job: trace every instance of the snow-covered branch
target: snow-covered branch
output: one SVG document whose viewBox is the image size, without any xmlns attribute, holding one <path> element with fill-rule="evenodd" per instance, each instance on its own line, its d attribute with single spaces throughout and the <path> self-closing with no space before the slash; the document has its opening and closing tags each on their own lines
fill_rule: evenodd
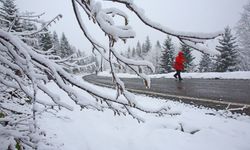
<svg viewBox="0 0 250 150">
<path fill-rule="evenodd" d="M 115 50 L 114 45 L 119 39 L 125 41 L 135 36 L 135 33 L 129 24 L 128 17 L 125 12 L 117 8 L 102 8 L 102 4 L 100 1 L 88 0 L 72 0 L 72 4 L 75 15 L 79 25 L 85 36 L 89 41 L 92 44 L 93 48 L 97 50 L 105 60 L 109 62 L 109 66 L 111 69 L 112 78 L 117 90 L 117 97 L 124 95 L 128 100 L 128 102 L 133 104 L 132 100 L 129 100 L 130 97 L 125 94 L 126 89 L 124 83 L 116 76 L 115 69 L 116 65 L 113 64 L 116 63 L 120 66 L 127 66 L 143 79 L 147 87 L 150 87 L 150 80 L 142 71 L 141 67 L 147 67 L 154 71 L 154 67 L 150 62 L 144 61 L 132 60 L 122 56 Z M 136 14 L 137 16 L 144 24 L 162 32 L 168 35 L 174 36 L 184 43 L 202 52 L 208 51 L 208 49 L 205 49 L 201 46 L 206 40 L 213 39 L 221 35 L 221 32 L 209 34 L 199 33 L 189 33 L 185 32 L 175 31 L 152 21 L 145 16 L 142 10 L 134 4 L 132 0 L 105 0 L 107 1 L 111 1 L 123 4 L 130 10 Z M 102 30 L 107 37 L 109 41 L 109 48 L 107 48 L 100 43 L 89 33 L 87 28 L 84 23 L 78 7 L 82 8 L 89 18 L 91 20 Z M 124 24 L 119 26 L 115 24 L 113 16 L 117 16 L 124 18 Z M 138 69 L 135 68 L 138 67 Z"/>
<path fill-rule="evenodd" d="M 213 33 L 197 33 L 189 32 L 177 31 L 169 28 L 153 21 L 146 17 L 143 10 L 136 5 L 134 3 L 132 0 L 103 0 L 105 1 L 109 1 L 116 2 L 122 4 L 123 4 L 130 10 L 135 13 L 140 20 L 146 25 L 150 27 L 166 34 L 169 35 L 173 36 L 177 38 L 182 42 L 187 45 L 203 53 L 209 53 L 207 48 L 203 48 L 206 46 L 201 47 L 200 45 L 195 45 L 198 43 L 202 43 L 206 41 L 207 40 L 215 39 L 217 37 L 222 35 L 223 33 L 223 31 L 221 31 Z M 185 41 L 190 41 L 188 42 L 183 42 Z"/>
<path fill-rule="evenodd" d="M 51 60 L 48 60 L 43 54 L 39 54 L 34 51 L 26 44 L 15 36 L 10 33 L 0 30 L 0 38 L 3 43 L 8 43 L 5 45 L 11 53 L 14 59 L 19 60 L 16 65 L 20 67 L 23 71 L 27 77 L 28 81 L 23 81 L 19 76 L 14 74 L 11 70 L 5 69 L 5 74 L 7 73 L 13 79 L 15 79 L 16 83 L 29 97 L 33 98 L 33 92 L 28 91 L 29 86 L 22 86 L 25 85 L 29 85 L 28 82 L 35 81 L 39 89 L 46 93 L 52 99 L 54 103 L 61 107 L 63 107 L 71 110 L 72 108 L 66 104 L 62 103 L 57 95 L 51 91 L 45 88 L 44 81 L 48 81 L 50 80 L 42 68 L 46 68 L 46 72 L 51 75 L 52 79 L 57 85 L 59 87 L 67 93 L 71 99 L 75 101 L 75 103 L 79 105 L 84 108 L 96 108 L 103 109 L 107 106 L 97 106 L 101 104 L 92 102 L 91 97 L 82 98 L 82 95 L 69 85 L 71 85 L 89 93 L 94 97 L 105 100 L 105 101 L 111 103 L 115 103 L 108 109 L 112 109 L 118 111 L 123 111 L 129 107 L 139 109 L 142 111 L 147 112 L 155 113 L 158 111 L 149 111 L 141 106 L 135 104 L 132 96 L 128 96 L 128 92 L 124 92 L 127 99 L 129 97 L 128 101 L 124 101 L 122 97 L 111 96 L 110 94 L 99 91 L 94 88 L 84 81 L 80 82 L 74 78 L 62 68 L 62 67 Z M 26 69 L 30 69 L 25 66 L 30 66 L 30 68 L 34 68 L 39 69 L 40 72 L 30 71 Z M 122 82 L 119 82 L 119 86 L 122 85 Z M 44 75 L 42 79 L 40 73 Z M 122 87 L 123 91 L 125 89 L 123 85 Z M 117 77 L 115 81 L 119 81 Z M 164 112 L 159 111 L 160 114 Z M 21 54 L 20 57 L 17 53 Z M 26 61 L 27 57 L 29 61 Z M 44 80 L 43 78 L 48 78 Z M 136 116 L 132 116 L 136 118 Z M 4 83 L 4 81 L 1 82 Z"/>
<path fill-rule="evenodd" d="M 51 23 L 56 23 L 56 21 L 60 20 L 61 17 L 62 19 L 62 15 L 60 14 L 58 15 L 51 20 L 45 24 L 39 29 L 37 31 L 29 32 L 16 33 L 20 36 L 29 36 L 34 35 L 40 33 L 45 30 L 50 26 L 53 24 Z"/>
<path fill-rule="evenodd" d="M 228 111 L 242 111 L 247 108 L 249 108 L 245 105 L 241 107 L 238 107 L 230 108 L 231 104 L 229 103 L 225 110 Z"/>
<path fill-rule="evenodd" d="M 34 28 L 30 30 L 19 30 L 15 23 L 20 19 L 27 21 L 33 21 L 37 23 L 42 23 L 36 19 L 41 15 L 22 16 L 17 13 L 13 14 L 8 14 L 14 18 L 8 20 L 0 15 L 1 23 L 5 25 L 0 27 L 0 91 L 9 90 L 0 94 L 4 98 L 0 100 L 0 112 L 5 116 L 0 118 L 0 135 L 6 137 L 8 144 L 7 148 L 13 148 L 19 143 L 23 143 L 23 147 L 25 146 L 31 149 L 36 149 L 36 145 L 38 141 L 35 137 L 37 127 L 35 119 L 37 114 L 44 111 L 55 107 L 64 108 L 73 111 L 73 107 L 62 101 L 60 96 L 54 91 L 47 88 L 47 84 L 52 81 L 52 84 L 64 91 L 74 102 L 82 108 L 92 109 L 100 111 L 108 109 L 119 115 L 130 115 L 139 121 L 144 120 L 137 114 L 138 110 L 146 113 L 150 113 L 160 115 L 177 115 L 178 113 L 172 112 L 170 107 L 165 107 L 157 109 L 146 108 L 136 101 L 135 96 L 131 93 L 127 91 L 125 85 L 115 72 L 117 65 L 126 66 L 132 70 L 144 80 L 146 86 L 150 88 L 150 80 L 144 73 L 142 68 L 146 67 L 154 71 L 155 69 L 153 65 L 146 61 L 128 59 L 118 53 L 114 46 L 118 40 L 125 41 L 135 37 L 135 33 L 129 24 L 128 17 L 125 12 L 117 8 L 102 8 L 101 2 L 92 0 L 72 0 L 72 6 L 79 25 L 84 35 L 92 45 L 94 50 L 98 51 L 105 60 L 109 62 L 114 83 L 116 87 L 116 94 L 107 93 L 87 82 L 74 76 L 65 70 L 74 67 L 88 67 L 92 64 L 82 66 L 76 63 L 78 60 L 74 55 L 61 59 L 60 57 L 53 54 L 53 47 L 48 48 L 49 50 L 44 52 L 39 50 L 39 46 L 29 43 L 35 36 L 46 33 L 49 26 L 54 22 L 60 19 L 63 16 L 59 15 L 43 25 L 38 30 Z M 126 5 L 129 10 L 133 11 L 144 24 L 169 35 L 175 36 L 184 43 L 197 48 L 197 43 L 202 44 L 204 40 L 211 39 L 216 37 L 221 33 L 211 34 L 202 34 L 178 32 L 172 30 L 153 22 L 145 16 L 139 8 L 130 0 L 114 0 L 113 1 Z M 83 21 L 79 8 L 81 8 L 86 13 L 90 20 L 94 22 L 96 26 L 100 28 L 109 41 L 108 48 L 103 44 L 98 42 L 89 32 Z M 19 103 L 18 99 L 22 99 L 22 104 L 32 104 L 27 106 L 28 112 L 18 112 L 3 105 L 7 100 L 18 100 L 13 102 Z M 17 126 L 22 125 L 27 125 L 30 119 L 32 123 L 31 132 L 25 126 L 24 133 L 18 132 L 13 132 Z M 36 96 L 39 90 L 49 97 L 49 102 Z M 121 25 L 117 25 L 113 16 L 121 17 L 123 21 Z M 43 106 L 44 110 L 40 111 L 38 106 Z M 13 117 L 10 112 L 14 113 Z M 14 91 L 18 91 L 16 95 Z"/>
<path fill-rule="evenodd" d="M 127 40 L 127 38 L 131 38 L 132 29 L 128 25 L 128 19 L 126 14 L 118 9 L 114 8 L 104 9 L 102 9 L 101 5 L 99 2 L 89 1 L 91 2 L 86 1 L 72 0 L 72 3 L 76 18 L 81 29 L 86 37 L 93 46 L 101 55 L 106 60 L 113 63 L 111 63 L 110 64 L 110 68 L 113 68 L 114 59 L 111 59 L 114 57 L 109 56 L 108 57 L 106 52 L 107 52 L 111 51 L 113 56 L 118 60 L 118 63 L 122 62 L 125 66 L 129 66 L 132 70 L 134 70 L 137 75 L 141 76 L 144 81 L 146 85 L 150 87 L 150 82 L 141 72 L 142 69 L 135 70 L 133 66 L 138 66 L 139 69 L 141 66 L 145 66 L 149 68 L 153 71 L 154 71 L 154 67 L 150 62 L 144 61 L 138 61 L 126 58 L 118 54 L 114 48 L 113 47 L 115 42 L 119 39 L 123 40 Z M 77 5 L 78 3 L 81 8 L 83 8 L 89 17 L 89 18 L 94 20 L 94 23 L 97 22 L 99 27 L 103 30 L 104 34 L 108 36 L 110 44 L 110 48 L 108 49 L 104 46 L 95 40 L 88 31 L 83 22 Z M 116 14 L 125 18 L 125 23 L 124 21 L 125 27 L 124 25 L 122 31 L 120 27 L 121 26 L 116 26 L 114 25 L 114 21 L 109 15 L 114 15 Z M 115 74 L 113 77 L 115 82 L 117 83 L 118 91 L 124 91 L 123 87 L 124 87 L 122 82 L 117 82 L 118 78 L 115 78 Z M 127 34 L 127 37 L 122 35 Z M 107 18 L 104 21 L 103 18 Z M 98 16 L 102 16 L 103 17 L 98 17 Z M 107 23 L 102 23 L 105 22 Z M 109 30 L 104 30 L 107 29 Z M 114 73 L 113 71 L 112 74 Z"/>
</svg>

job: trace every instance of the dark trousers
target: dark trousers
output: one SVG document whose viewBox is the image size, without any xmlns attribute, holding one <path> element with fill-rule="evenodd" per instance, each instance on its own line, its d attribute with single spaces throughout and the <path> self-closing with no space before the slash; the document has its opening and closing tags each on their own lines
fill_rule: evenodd
<svg viewBox="0 0 250 150">
<path fill-rule="evenodd" d="M 176 74 L 175 72 L 174 77 L 177 78 L 177 76 L 179 80 L 182 80 L 181 75 L 181 70 L 176 70 Z"/>
</svg>

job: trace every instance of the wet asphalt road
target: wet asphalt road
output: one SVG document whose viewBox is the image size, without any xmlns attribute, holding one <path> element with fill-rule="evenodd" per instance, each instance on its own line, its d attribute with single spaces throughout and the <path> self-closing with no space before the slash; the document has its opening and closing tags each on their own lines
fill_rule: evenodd
<svg viewBox="0 0 250 150">
<path fill-rule="evenodd" d="M 250 105 L 250 80 L 232 80 L 224 79 L 226 80 L 218 79 L 185 79 L 181 82 L 177 81 L 174 79 L 158 78 L 160 79 L 151 79 L 151 89 L 146 89 L 144 85 L 142 80 L 138 78 L 130 78 L 128 79 L 122 78 L 122 81 L 124 81 L 125 85 L 128 89 L 135 89 L 143 91 L 148 91 L 168 94 L 196 98 L 200 98 L 218 101 L 232 102 L 237 103 Z M 111 78 L 106 77 L 102 77 L 94 75 L 86 76 L 85 75 L 84 79 L 90 82 L 97 83 L 112 85 Z M 190 100 L 186 102 L 190 102 Z"/>
</svg>

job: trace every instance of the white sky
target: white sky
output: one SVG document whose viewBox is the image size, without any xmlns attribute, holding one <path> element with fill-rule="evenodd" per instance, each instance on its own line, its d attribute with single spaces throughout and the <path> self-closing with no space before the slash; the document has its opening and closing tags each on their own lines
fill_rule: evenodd
<svg viewBox="0 0 250 150">
<path fill-rule="evenodd" d="M 242 6 L 246 4 L 248 0 L 177 0 L 133 0 L 137 5 L 145 10 L 146 16 L 152 20 L 175 30 L 198 32 L 213 32 L 224 29 L 227 25 L 234 27 L 240 17 L 240 13 L 242 12 Z M 46 15 L 42 18 L 45 20 L 51 19 L 59 13 L 63 15 L 63 19 L 53 26 L 51 30 L 56 30 L 60 34 L 64 31 L 71 44 L 84 51 L 90 51 L 91 47 L 84 37 L 76 21 L 71 4 L 71 0 L 16 0 L 17 4 L 21 11 L 25 11 L 26 10 L 41 13 L 46 11 Z M 130 17 L 130 24 L 136 32 L 136 38 L 129 41 L 127 45 L 117 47 L 123 49 L 127 49 L 128 45 L 134 46 L 138 40 L 144 42 L 148 34 L 153 45 L 157 39 L 162 43 L 166 36 L 161 33 L 143 25 L 132 13 L 127 13 Z M 82 19 L 90 26 L 89 31 L 93 36 L 97 36 L 97 39 L 101 41 L 104 40 L 103 33 L 99 32 L 97 28 L 93 28 L 93 24 L 89 24 L 89 21 L 84 14 L 85 19 Z M 111 2 L 107 2 L 103 7 L 110 7 Z M 118 8 L 124 9 L 124 6 Z"/>
</svg>

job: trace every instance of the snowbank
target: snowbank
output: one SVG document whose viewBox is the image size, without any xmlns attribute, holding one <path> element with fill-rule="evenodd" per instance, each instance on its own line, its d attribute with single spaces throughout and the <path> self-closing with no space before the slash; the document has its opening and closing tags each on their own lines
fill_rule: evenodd
<svg viewBox="0 0 250 150">
<path fill-rule="evenodd" d="M 250 129 L 250 117 L 237 114 L 226 113 L 223 111 L 216 111 L 212 109 L 194 107 L 194 106 L 168 100 L 152 98 L 141 95 L 136 95 L 136 100 L 146 107 L 154 108 L 163 106 L 163 105 L 172 107 L 172 111 L 181 112 L 182 115 L 158 117 L 148 114 L 138 112 L 139 115 L 146 119 L 146 123 L 139 123 L 130 116 L 114 116 L 113 112 L 109 110 L 102 112 L 87 110 L 80 111 L 80 108 L 68 99 L 67 95 L 60 90 L 56 88 L 52 83 L 47 86 L 52 90 L 57 92 L 64 100 L 75 108 L 74 111 L 70 111 L 63 109 L 56 114 L 56 116 L 48 113 L 43 114 L 39 121 L 41 128 L 45 130 L 48 136 L 53 137 L 52 141 L 58 146 L 57 149 L 68 150 L 81 150 L 83 149 L 94 150 L 164 150 L 168 149 L 173 150 L 220 150 L 224 149 L 229 150 L 246 150 L 250 149 Z M 114 90 L 96 86 L 96 88 L 100 88 L 105 92 L 112 94 L 116 94 Z M 39 92 L 38 94 L 40 98 L 47 98 L 46 94 Z"/>
<path fill-rule="evenodd" d="M 236 72 L 226 72 L 222 73 L 216 72 L 198 73 L 183 73 L 180 75 L 184 78 L 196 78 L 213 79 L 250 79 L 250 71 L 240 71 Z M 149 75 L 150 78 L 173 78 L 174 72 L 166 74 L 159 74 Z M 133 74 L 123 73 L 118 73 L 118 76 L 122 78 L 137 78 L 139 77 Z M 108 72 L 101 72 L 97 74 L 100 76 L 109 76 L 110 78 L 111 74 Z"/>
</svg>

